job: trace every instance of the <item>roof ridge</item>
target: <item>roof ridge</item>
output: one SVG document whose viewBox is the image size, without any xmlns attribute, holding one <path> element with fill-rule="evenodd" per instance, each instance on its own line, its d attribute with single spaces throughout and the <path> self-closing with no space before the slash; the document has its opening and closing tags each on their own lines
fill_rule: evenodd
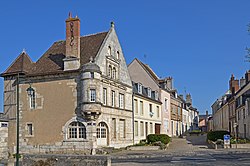
<svg viewBox="0 0 250 166">
<path fill-rule="evenodd" d="M 143 66 L 155 80 L 158 81 L 159 79 L 159 77 L 157 75 L 149 65 L 144 63 L 138 59 L 136 57 L 136 60 L 140 63 L 142 64 L 140 65 L 144 65 Z M 156 78 L 157 79 L 154 78 L 155 76 Z M 151 72 L 153 73 L 150 73 Z"/>
<path fill-rule="evenodd" d="M 87 37 L 101 34 L 106 33 L 108 33 L 108 31 L 104 31 L 100 32 L 89 34 L 82 36 L 80 36 L 80 38 L 85 37 Z M 64 42 L 67 40 L 63 39 L 65 40 L 60 40 L 53 42 L 56 43 Z"/>
<path fill-rule="evenodd" d="M 107 33 L 109 32 L 107 31 L 103 31 L 101 32 L 100 32 L 89 34 L 82 36 L 79 37 L 86 37 L 100 34 Z"/>
</svg>

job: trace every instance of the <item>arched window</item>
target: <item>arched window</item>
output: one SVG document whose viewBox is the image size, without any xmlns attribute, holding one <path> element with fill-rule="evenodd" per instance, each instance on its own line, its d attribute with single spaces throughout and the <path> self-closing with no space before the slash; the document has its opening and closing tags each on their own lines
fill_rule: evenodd
<svg viewBox="0 0 250 166">
<path fill-rule="evenodd" d="M 120 55 L 119 56 L 119 51 L 117 51 L 116 58 L 119 59 Z"/>
<path fill-rule="evenodd" d="M 113 67 L 112 74 L 112 78 L 115 79 L 116 79 L 116 69 L 117 68 Z"/>
<path fill-rule="evenodd" d="M 108 46 L 108 55 L 111 56 L 111 48 L 112 47 Z"/>
<path fill-rule="evenodd" d="M 112 72 L 112 68 L 110 64 L 108 70 L 108 76 L 111 77 Z"/>
<path fill-rule="evenodd" d="M 68 127 L 68 139 L 86 139 L 86 127 L 84 126 L 85 125 L 79 122 L 71 122 Z"/>
<path fill-rule="evenodd" d="M 105 123 L 104 122 L 100 122 L 97 127 L 97 138 L 107 138 L 107 127 Z"/>
</svg>

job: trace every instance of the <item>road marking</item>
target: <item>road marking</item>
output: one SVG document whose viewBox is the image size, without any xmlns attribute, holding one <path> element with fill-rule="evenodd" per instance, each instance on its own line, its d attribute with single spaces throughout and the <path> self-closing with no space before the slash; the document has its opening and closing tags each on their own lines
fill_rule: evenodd
<svg viewBox="0 0 250 166">
<path fill-rule="evenodd" d="M 171 162 L 175 163 L 186 162 L 207 162 L 216 161 L 216 159 L 212 158 L 204 158 L 190 157 L 173 157 L 171 161 Z"/>
</svg>

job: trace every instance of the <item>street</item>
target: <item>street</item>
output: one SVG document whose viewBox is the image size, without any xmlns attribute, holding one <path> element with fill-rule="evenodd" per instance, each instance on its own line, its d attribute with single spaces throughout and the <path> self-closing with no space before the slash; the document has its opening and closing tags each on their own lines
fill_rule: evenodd
<svg viewBox="0 0 250 166">
<path fill-rule="evenodd" d="M 112 161 L 112 166 L 126 166 L 130 165 L 131 166 L 148 166 L 179 165 L 222 165 L 220 166 L 229 165 L 250 165 L 250 154 L 248 153 L 242 153 L 238 154 L 202 154 L 187 156 L 175 156 L 175 155 L 167 157 L 168 156 L 162 157 L 145 158 L 129 159 L 123 159 L 118 160 L 114 159 Z"/>
<path fill-rule="evenodd" d="M 114 154 L 112 157 L 112 166 L 147 166 L 184 165 L 217 165 L 221 166 L 228 165 L 250 165 L 250 151 L 247 149 L 217 149 L 219 150 L 212 149 L 208 149 L 205 139 L 203 139 L 207 136 L 195 136 L 191 137 L 187 137 L 187 139 L 173 138 L 172 142 L 169 147 L 166 151 L 132 151 L 122 152 L 119 154 Z"/>
</svg>

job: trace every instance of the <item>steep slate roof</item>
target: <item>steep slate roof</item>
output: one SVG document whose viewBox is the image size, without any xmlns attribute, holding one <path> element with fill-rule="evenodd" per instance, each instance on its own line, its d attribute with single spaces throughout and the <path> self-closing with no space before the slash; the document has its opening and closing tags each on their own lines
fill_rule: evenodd
<svg viewBox="0 0 250 166">
<path fill-rule="evenodd" d="M 133 60 L 136 60 L 144 69 L 154 80 L 158 85 L 159 83 L 158 82 L 159 78 L 158 77 L 154 72 L 149 66 L 150 65 L 145 64 L 138 59 L 136 58 Z"/>
<path fill-rule="evenodd" d="M 150 74 L 154 79 L 158 81 L 160 79 L 158 77 L 152 69 L 151 69 L 149 65 L 142 63 L 140 60 L 140 64 L 141 62 L 142 64 L 145 68 Z"/>
<path fill-rule="evenodd" d="M 66 45 L 65 47 L 66 42 L 65 40 L 63 41 L 58 41 L 53 44 L 42 56 L 36 63 L 32 63 L 32 62 L 27 54 L 21 54 L 5 72 L 0 75 L 3 76 L 14 74 L 13 73 L 22 71 L 29 75 L 50 74 L 54 74 L 63 72 L 64 66 L 63 60 L 66 56 Z M 101 32 L 103 33 L 92 34 L 94 35 L 82 36 L 80 39 L 80 61 L 81 65 L 82 65 L 88 62 L 91 56 L 95 58 L 104 40 L 108 33 L 109 32 Z"/>
</svg>

